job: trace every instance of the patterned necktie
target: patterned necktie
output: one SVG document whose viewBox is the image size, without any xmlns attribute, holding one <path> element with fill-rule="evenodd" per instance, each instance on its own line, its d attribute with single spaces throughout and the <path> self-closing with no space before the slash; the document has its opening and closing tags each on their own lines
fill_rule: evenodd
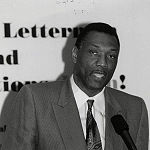
<svg viewBox="0 0 150 150">
<path fill-rule="evenodd" d="M 86 124 L 86 142 L 88 150 L 102 150 L 102 145 L 100 137 L 100 134 L 95 120 L 92 114 L 92 107 L 94 100 L 89 100 L 87 101 L 88 105 L 87 117 Z"/>
</svg>

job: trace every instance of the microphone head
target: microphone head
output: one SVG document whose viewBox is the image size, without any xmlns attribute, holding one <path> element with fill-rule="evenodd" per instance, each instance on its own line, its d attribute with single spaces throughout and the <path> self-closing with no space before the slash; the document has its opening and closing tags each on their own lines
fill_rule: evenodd
<svg viewBox="0 0 150 150">
<path fill-rule="evenodd" d="M 111 119 L 112 124 L 117 134 L 119 134 L 119 135 L 125 130 L 129 131 L 129 126 L 128 125 L 122 116 L 123 115 L 118 115 L 120 114 L 113 116 Z"/>
</svg>

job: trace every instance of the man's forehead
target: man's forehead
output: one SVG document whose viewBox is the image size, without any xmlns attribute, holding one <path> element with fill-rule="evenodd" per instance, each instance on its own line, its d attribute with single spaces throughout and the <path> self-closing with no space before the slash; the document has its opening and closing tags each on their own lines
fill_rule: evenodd
<svg viewBox="0 0 150 150">
<path fill-rule="evenodd" d="M 116 37 L 112 35 L 110 35 L 106 33 L 100 32 L 92 31 L 90 32 L 86 35 L 82 41 L 84 43 L 86 43 L 91 46 L 96 47 L 98 48 L 100 45 L 113 47 L 115 48 L 119 48 L 119 47 Z"/>
<path fill-rule="evenodd" d="M 83 40 L 87 40 L 85 41 L 90 40 L 97 38 L 102 39 L 104 40 L 105 39 L 116 39 L 117 42 L 117 38 L 115 36 L 108 33 L 96 31 L 89 31 L 85 36 L 83 39 Z"/>
</svg>

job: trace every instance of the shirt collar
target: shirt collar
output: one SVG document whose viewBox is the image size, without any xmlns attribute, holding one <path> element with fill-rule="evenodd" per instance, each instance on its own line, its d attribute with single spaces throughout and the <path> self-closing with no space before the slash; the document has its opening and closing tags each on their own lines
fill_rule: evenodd
<svg viewBox="0 0 150 150">
<path fill-rule="evenodd" d="M 70 79 L 71 84 L 73 92 L 76 102 L 78 109 L 84 104 L 86 103 L 88 99 L 93 99 L 94 101 L 94 105 L 95 109 L 96 109 L 102 113 L 104 116 L 105 112 L 105 101 L 104 94 L 105 86 L 102 91 L 96 95 L 92 97 L 90 97 L 79 88 L 74 81 L 73 76 L 73 74 Z"/>
</svg>

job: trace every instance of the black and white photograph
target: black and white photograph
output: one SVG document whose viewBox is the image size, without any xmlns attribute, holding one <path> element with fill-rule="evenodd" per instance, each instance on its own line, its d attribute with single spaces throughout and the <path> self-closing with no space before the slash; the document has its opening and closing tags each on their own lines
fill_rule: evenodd
<svg viewBox="0 0 150 150">
<path fill-rule="evenodd" d="M 149 141 L 150 88 L 150 28 L 150 0 L 47 0 L 0 0 L 0 150 L 150 150 Z"/>
</svg>

